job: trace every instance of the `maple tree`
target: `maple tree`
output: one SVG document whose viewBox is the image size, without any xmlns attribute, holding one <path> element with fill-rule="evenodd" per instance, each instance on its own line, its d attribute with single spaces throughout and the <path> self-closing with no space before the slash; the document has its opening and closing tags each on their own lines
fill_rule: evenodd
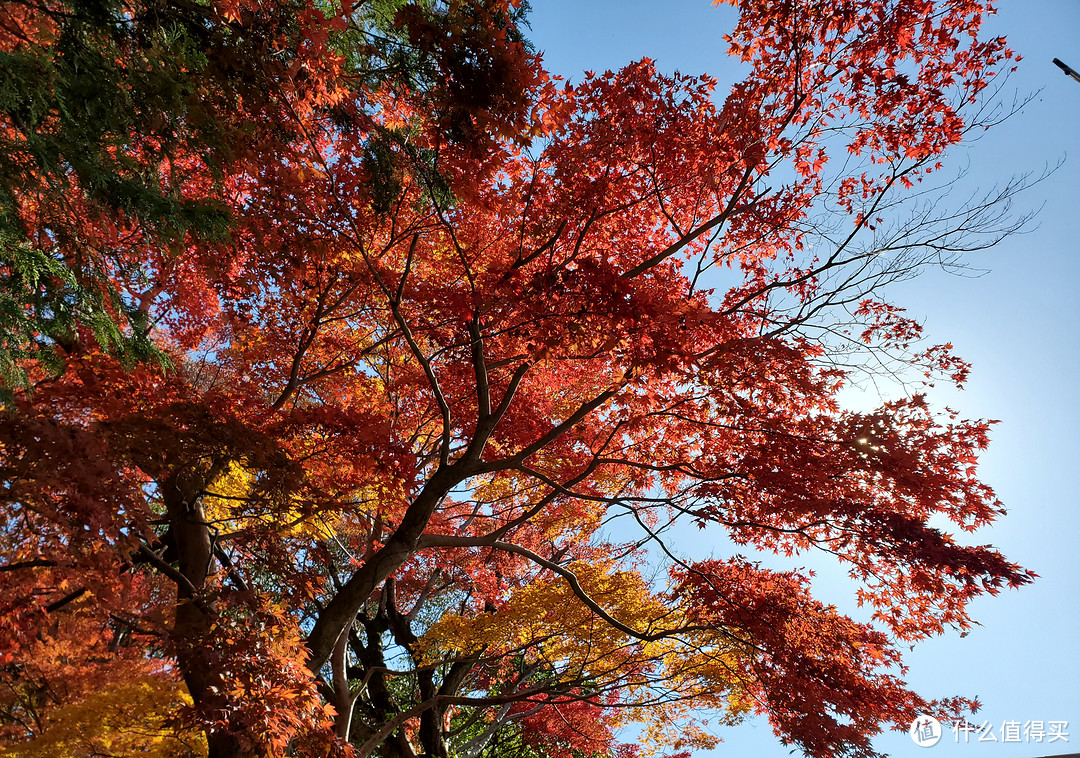
<svg viewBox="0 0 1080 758">
<path fill-rule="evenodd" d="M 780 738 L 814 756 L 873 755 L 870 739 L 885 725 L 907 726 L 914 713 L 959 714 L 970 700 L 927 700 L 906 688 L 898 645 L 969 625 L 968 601 L 1033 577 L 988 546 L 970 546 L 940 525 L 968 533 L 995 520 L 1002 507 L 974 469 L 990 425 L 935 412 L 918 392 L 863 414 L 842 409 L 837 398 L 861 355 L 963 384 L 968 368 L 946 345 L 923 348 L 919 325 L 879 297 L 882 285 L 1008 232 L 1004 194 L 945 213 L 915 207 L 946 149 L 995 119 L 984 92 L 1012 55 L 1003 41 L 977 35 L 989 3 L 961 0 L 743 2 L 728 46 L 749 73 L 721 99 L 711 78 L 663 74 L 647 59 L 570 84 L 548 74 L 519 32 L 523 8 L 506 0 L 333 4 L 227 1 L 127 4 L 8 3 L 0 34 L 3 66 L 26 73 L 0 95 L 4 164 L 4 376 L 9 412 L 0 421 L 3 494 L 0 719 L 16 750 L 206 751 L 211 758 L 274 755 L 619 755 L 711 745 L 704 721 L 732 723 L 755 710 L 767 715 Z M 807 576 L 768 569 L 742 556 L 682 556 L 666 535 L 683 522 L 725 534 L 737 548 L 793 555 L 823 549 L 848 569 L 874 618 L 859 622 L 814 599 Z M 132 736 L 125 717 L 74 744 L 78 724 L 118 702 L 144 702 L 151 728 Z M 68 112 L 85 70 L 107 73 L 93 112 Z M 641 724 L 640 746 L 619 743 L 626 725 Z M 625 521 L 638 535 L 616 539 L 608 528 Z"/>
</svg>

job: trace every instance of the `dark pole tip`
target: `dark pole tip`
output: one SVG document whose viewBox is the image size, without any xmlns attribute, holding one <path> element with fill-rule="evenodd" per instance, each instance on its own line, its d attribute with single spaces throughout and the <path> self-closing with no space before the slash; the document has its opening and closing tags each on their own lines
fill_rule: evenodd
<svg viewBox="0 0 1080 758">
<path fill-rule="evenodd" d="M 1068 76 L 1080 82 L 1080 74 L 1069 66 L 1057 58 L 1053 58 L 1053 63 L 1061 69 Z"/>
</svg>

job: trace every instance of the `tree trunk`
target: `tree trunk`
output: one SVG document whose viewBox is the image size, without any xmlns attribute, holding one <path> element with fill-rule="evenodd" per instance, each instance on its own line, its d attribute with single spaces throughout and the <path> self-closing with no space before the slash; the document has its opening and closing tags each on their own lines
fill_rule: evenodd
<svg viewBox="0 0 1080 758">
<path fill-rule="evenodd" d="M 214 573 L 213 543 L 200 501 L 200 495 L 206 484 L 205 477 L 196 472 L 180 469 L 167 479 L 162 488 L 170 529 L 174 542 L 178 567 L 187 584 L 178 583 L 178 599 L 173 634 L 177 649 L 177 659 L 182 677 L 196 707 L 223 690 L 220 672 L 212 669 L 206 653 L 207 643 L 212 637 L 212 610 L 201 595 L 208 577 Z M 245 758 L 248 752 L 242 750 L 239 740 L 230 733 L 207 731 L 208 758 Z"/>
</svg>

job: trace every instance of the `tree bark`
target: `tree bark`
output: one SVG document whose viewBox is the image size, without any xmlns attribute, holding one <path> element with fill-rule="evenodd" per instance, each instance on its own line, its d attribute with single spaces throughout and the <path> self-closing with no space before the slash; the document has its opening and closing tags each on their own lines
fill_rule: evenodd
<svg viewBox="0 0 1080 758">
<path fill-rule="evenodd" d="M 179 572 L 187 582 L 177 582 L 178 598 L 173 633 L 177 649 L 177 660 L 183 680 L 196 707 L 214 697 L 215 691 L 221 691 L 222 680 L 219 672 L 212 669 L 205 653 L 206 642 L 211 638 L 212 613 L 201 593 L 208 577 L 214 573 L 213 540 L 201 506 L 200 495 L 206 484 L 205 477 L 187 468 L 180 468 L 165 481 L 162 488 L 170 530 L 174 541 Z M 246 758 L 247 751 L 242 750 L 239 740 L 230 733 L 207 730 L 208 758 Z"/>
</svg>

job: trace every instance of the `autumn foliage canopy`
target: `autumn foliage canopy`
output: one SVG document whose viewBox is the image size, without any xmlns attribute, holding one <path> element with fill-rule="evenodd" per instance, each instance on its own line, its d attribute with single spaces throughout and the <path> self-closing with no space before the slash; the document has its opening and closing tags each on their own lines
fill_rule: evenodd
<svg viewBox="0 0 1080 758">
<path fill-rule="evenodd" d="M 0 323 L 4 413 L 0 417 L 0 732 L 10 755 L 409 756 L 638 756 L 680 753 L 712 744 L 717 725 L 764 713 L 780 739 L 817 758 L 873 755 L 871 737 L 922 712 L 947 717 L 972 705 L 961 698 L 928 700 L 906 687 L 900 648 L 949 628 L 967 629 L 972 598 L 1028 582 L 1032 575 L 966 536 L 1004 512 L 974 468 L 990 425 L 932 409 L 917 388 L 923 380 L 965 381 L 967 366 L 880 296 L 883 284 L 990 242 L 1009 227 L 995 203 L 928 203 L 946 150 L 993 119 L 988 92 L 1012 57 L 1003 40 L 979 36 L 989 3 L 977 0 L 742 0 L 726 48 L 744 78 L 727 90 L 710 77 L 662 73 L 649 59 L 565 81 L 550 74 L 522 33 L 524 8 L 511 1 L 10 0 L 0 12 Z M 824 550 L 852 577 L 863 612 L 857 620 L 814 598 L 810 572 L 766 568 L 754 554 L 797 556 Z M 909 389 L 871 413 L 844 410 L 837 393 L 867 371 L 902 372 Z"/>
</svg>

